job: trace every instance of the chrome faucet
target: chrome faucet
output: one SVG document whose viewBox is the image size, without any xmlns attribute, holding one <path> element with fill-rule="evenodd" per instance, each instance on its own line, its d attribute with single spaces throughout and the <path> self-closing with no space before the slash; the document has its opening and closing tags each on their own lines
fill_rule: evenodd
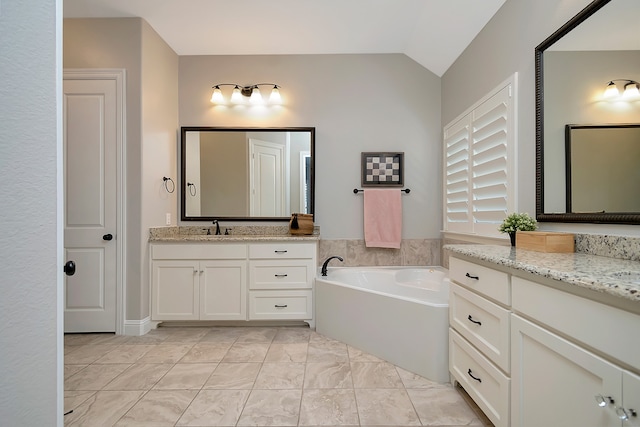
<svg viewBox="0 0 640 427">
<path fill-rule="evenodd" d="M 221 233 L 220 226 L 218 220 L 214 220 L 213 223 L 216 227 L 215 235 L 221 235 Z"/>
<path fill-rule="evenodd" d="M 327 276 L 327 268 L 328 264 L 331 260 L 335 258 L 342 262 L 344 261 L 342 257 L 338 256 L 332 256 L 328 258 L 324 261 L 324 262 L 321 269 L 321 275 L 323 276 Z"/>
</svg>

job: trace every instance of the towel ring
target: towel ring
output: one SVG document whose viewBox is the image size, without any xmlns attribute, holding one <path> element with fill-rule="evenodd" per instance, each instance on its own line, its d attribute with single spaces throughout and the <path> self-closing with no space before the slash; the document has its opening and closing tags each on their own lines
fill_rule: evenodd
<svg viewBox="0 0 640 427">
<path fill-rule="evenodd" d="M 163 177 L 163 183 L 165 188 L 168 193 L 173 193 L 175 190 L 175 184 L 173 180 L 169 177 Z M 170 186 L 169 184 L 170 182 Z"/>
</svg>

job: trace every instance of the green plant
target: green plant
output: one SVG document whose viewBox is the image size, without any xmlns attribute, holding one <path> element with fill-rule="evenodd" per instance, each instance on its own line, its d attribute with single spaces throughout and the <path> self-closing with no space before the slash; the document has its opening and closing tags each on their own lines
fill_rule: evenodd
<svg viewBox="0 0 640 427">
<path fill-rule="evenodd" d="M 527 213 L 512 213 L 506 217 L 498 229 L 501 233 L 509 233 L 519 231 L 533 231 L 537 229 L 537 221 L 533 218 Z"/>
</svg>

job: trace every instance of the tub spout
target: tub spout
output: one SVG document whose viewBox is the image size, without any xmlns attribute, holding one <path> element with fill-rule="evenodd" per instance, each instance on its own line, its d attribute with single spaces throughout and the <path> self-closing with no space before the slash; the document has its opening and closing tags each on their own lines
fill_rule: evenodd
<svg viewBox="0 0 640 427">
<path fill-rule="evenodd" d="M 343 258 L 339 256 L 332 256 L 328 258 L 324 261 L 324 262 L 321 269 L 321 275 L 323 276 L 327 276 L 327 267 L 330 261 L 335 258 L 342 262 L 343 262 Z"/>
</svg>

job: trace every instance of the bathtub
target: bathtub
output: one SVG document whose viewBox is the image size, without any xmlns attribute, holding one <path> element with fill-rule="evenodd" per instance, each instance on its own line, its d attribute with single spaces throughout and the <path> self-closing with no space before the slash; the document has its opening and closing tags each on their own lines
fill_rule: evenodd
<svg viewBox="0 0 640 427">
<path fill-rule="evenodd" d="M 319 270 L 315 282 L 316 332 L 340 341 L 392 363 L 402 368 L 439 383 L 449 382 L 448 363 L 448 292 L 449 288 L 448 271 L 441 267 L 335 267 L 329 268 L 327 276 L 321 276 Z"/>
</svg>

